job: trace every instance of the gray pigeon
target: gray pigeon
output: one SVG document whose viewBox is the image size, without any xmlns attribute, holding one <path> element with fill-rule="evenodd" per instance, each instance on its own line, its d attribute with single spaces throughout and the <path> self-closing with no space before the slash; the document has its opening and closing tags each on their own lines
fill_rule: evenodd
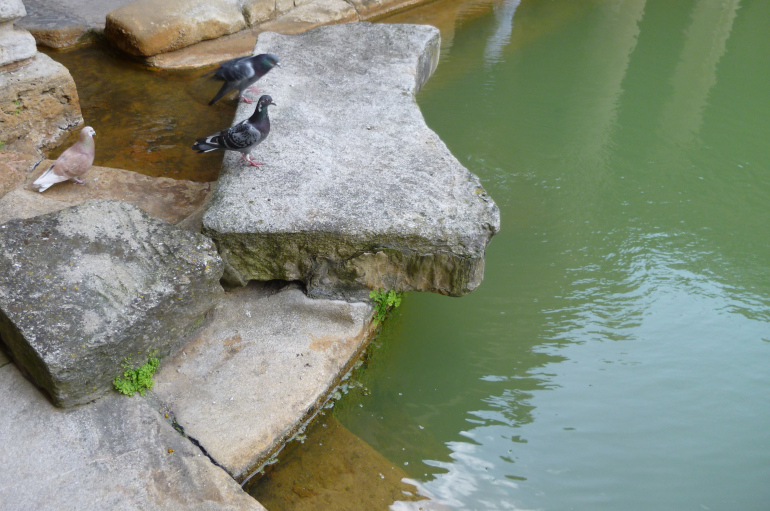
<svg viewBox="0 0 770 511">
<path fill-rule="evenodd" d="M 43 173 L 33 182 L 32 186 L 40 192 L 44 191 L 54 184 L 68 180 L 72 180 L 82 185 L 86 182 L 78 178 L 87 172 L 93 163 L 95 154 L 95 146 L 93 138 L 95 132 L 92 127 L 86 126 L 81 131 L 77 142 L 62 153 L 48 170 Z"/>
<path fill-rule="evenodd" d="M 211 105 L 232 90 L 238 89 L 241 97 L 247 103 L 254 102 L 243 96 L 244 91 L 250 89 L 254 89 L 254 92 L 259 92 L 252 85 L 259 79 L 266 74 L 275 66 L 280 67 L 277 56 L 273 54 L 259 54 L 255 56 L 240 57 L 221 63 L 219 68 L 214 73 L 214 78 L 225 82 L 219 91 L 209 103 Z"/>
<path fill-rule="evenodd" d="M 270 121 L 268 115 L 268 105 L 276 105 L 269 95 L 264 95 L 259 98 L 255 111 L 251 117 L 229 128 L 211 136 L 197 139 L 192 148 L 201 153 L 219 149 L 237 151 L 243 154 L 241 160 L 246 160 L 252 167 L 264 164 L 251 160 L 249 153 L 268 136 L 270 129 Z"/>
</svg>

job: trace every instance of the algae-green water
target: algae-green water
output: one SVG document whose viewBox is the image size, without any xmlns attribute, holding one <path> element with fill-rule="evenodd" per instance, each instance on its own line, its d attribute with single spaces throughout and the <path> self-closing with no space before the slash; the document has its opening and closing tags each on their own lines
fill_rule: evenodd
<svg viewBox="0 0 770 511">
<path fill-rule="evenodd" d="M 457 19 L 439 24 L 444 38 L 440 65 L 417 99 L 427 122 L 468 169 L 477 174 L 501 210 L 502 228 L 487 249 L 485 280 L 475 292 L 459 299 L 412 292 L 385 325 L 359 382 L 371 392 L 350 391 L 333 409 L 338 420 L 452 510 L 769 510 L 770 506 L 770 51 L 770 2 L 718 0 L 643 1 L 507 0 L 479 13 L 472 3 L 455 3 Z M 429 10 L 398 21 L 432 21 Z"/>
</svg>

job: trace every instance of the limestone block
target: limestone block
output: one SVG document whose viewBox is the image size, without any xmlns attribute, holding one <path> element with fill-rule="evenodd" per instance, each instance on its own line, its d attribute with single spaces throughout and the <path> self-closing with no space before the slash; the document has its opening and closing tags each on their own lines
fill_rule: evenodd
<svg viewBox="0 0 770 511">
<path fill-rule="evenodd" d="M 276 13 L 280 14 L 284 13 L 294 8 L 295 3 L 294 0 L 275 0 L 276 8 Z"/>
<path fill-rule="evenodd" d="M 3 143 L 3 150 L 32 154 L 54 148 L 67 135 L 83 123 L 76 86 L 68 70 L 63 66 L 44 54 L 38 52 L 33 58 L 19 66 L 0 74 L 0 139 Z"/>
<path fill-rule="evenodd" d="M 0 22 L 12 21 L 26 15 L 26 11 L 22 0 L 3 0 L 0 4 Z"/>
<path fill-rule="evenodd" d="M 213 183 L 203 183 L 159 177 L 152 177 L 125 170 L 93 166 L 84 177 L 86 182 L 83 186 L 70 181 L 54 185 L 43 193 L 39 193 L 31 187 L 32 182 L 41 174 L 50 167 L 53 162 L 49 160 L 42 160 L 33 172 L 24 175 L 20 180 L 26 182 L 0 198 L 0 224 L 15 219 L 24 219 L 61 210 L 94 199 L 119 200 L 133 204 L 153 216 L 174 224 L 180 222 L 196 211 L 203 202 L 213 187 Z M 0 173 L 3 168 L 3 156 L 0 152 Z M 100 145 L 97 140 L 97 152 Z M 0 179 L 0 191 L 2 183 Z"/>
<path fill-rule="evenodd" d="M 107 14 L 105 34 L 118 47 L 131 54 L 139 56 L 150 56 L 179 49 L 203 40 L 211 39 L 236 32 L 246 27 L 239 0 L 170 0 L 163 2 L 152 0 L 138 0 Z"/>
<path fill-rule="evenodd" d="M 262 24 L 260 28 L 266 31 L 273 31 L 285 34 L 297 34 L 321 26 L 336 23 L 346 23 L 358 21 L 359 17 L 354 8 L 344 0 L 315 0 L 315 1 L 294 7 L 271 21 Z"/>
<path fill-rule="evenodd" d="M 278 2 L 275 0 L 243 0 L 241 7 L 247 24 L 250 26 L 254 26 L 274 18 L 278 8 Z"/>
<path fill-rule="evenodd" d="M 420 4 L 425 4 L 424 0 L 350 0 L 350 2 L 355 8 L 362 20 L 366 20 L 376 16 L 382 15 L 392 11 L 405 9 Z"/>
<path fill-rule="evenodd" d="M 85 403 L 111 390 L 113 379 L 121 373 L 124 359 L 135 367 L 144 363 L 153 351 L 162 357 L 174 352 L 202 322 L 205 314 L 223 294 L 219 281 L 222 271 L 222 262 L 210 240 L 151 217 L 137 207 L 123 202 L 95 200 L 62 211 L 25 220 L 13 220 L 0 226 L 0 334 L 17 364 L 26 371 L 34 382 L 48 393 L 56 405 L 66 407 Z"/>
<path fill-rule="evenodd" d="M 0 470 L 0 501 L 5 511 L 51 511 L 74 510 L 82 511 L 131 510 L 174 511 L 184 510 L 207 511 L 264 511 L 264 507 L 244 492 L 226 472 L 212 463 L 194 444 L 180 434 L 144 399 L 113 395 L 87 406 L 63 410 L 53 407 L 11 364 L 0 368 Z"/>
<path fill-rule="evenodd" d="M 0 24 L 0 67 L 15 62 L 31 58 L 35 55 L 37 51 L 34 37 L 28 32 L 14 29 L 12 21 Z"/>
<path fill-rule="evenodd" d="M 439 49 L 439 30 L 429 26 L 358 23 L 323 27 L 293 37 L 267 32 L 260 34 L 255 52 L 273 51 L 286 65 L 260 79 L 260 89 L 272 96 L 277 105 L 271 108 L 271 134 L 253 153 L 267 165 L 257 170 L 242 165 L 235 154 L 226 154 L 218 183 L 203 221 L 203 232 L 216 241 L 226 266 L 226 276 L 232 283 L 272 279 L 304 281 L 310 296 L 362 298 L 373 288 L 427 291 L 456 296 L 470 292 L 482 282 L 486 244 L 499 229 L 499 210 L 475 176 L 461 165 L 435 133 L 427 127 L 413 96 L 436 68 Z M 236 115 L 236 123 L 252 114 L 254 106 L 240 105 Z"/>
<path fill-rule="evenodd" d="M 211 313 L 211 322 L 177 355 L 170 357 L 157 375 L 153 395 L 170 410 L 187 435 L 196 439 L 214 459 L 236 479 L 242 481 L 295 431 L 306 417 L 320 406 L 367 343 L 372 309 L 370 304 L 308 298 L 295 284 L 278 290 L 252 285 L 230 291 Z"/>
</svg>

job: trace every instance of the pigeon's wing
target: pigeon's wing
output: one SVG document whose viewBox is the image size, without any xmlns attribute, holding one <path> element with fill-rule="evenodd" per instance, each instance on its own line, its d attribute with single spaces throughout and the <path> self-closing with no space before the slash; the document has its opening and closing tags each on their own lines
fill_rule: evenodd
<svg viewBox="0 0 770 511">
<path fill-rule="evenodd" d="M 258 144 L 262 140 L 262 135 L 259 130 L 255 127 L 247 120 L 246 120 L 224 131 L 220 135 L 220 141 L 221 145 L 228 149 L 240 151 L 244 149 L 248 149 Z"/>
<path fill-rule="evenodd" d="M 55 162 L 52 168 L 53 173 L 64 177 L 70 179 L 78 177 L 85 173 L 90 167 L 93 162 L 94 154 L 86 150 L 79 144 L 76 144 L 63 152 Z"/>
<path fill-rule="evenodd" d="M 239 83 L 245 81 L 247 81 L 255 75 L 255 70 L 247 56 L 240 59 L 235 59 L 235 61 L 228 61 L 232 63 L 225 67 L 221 67 L 215 75 L 218 78 L 230 83 Z"/>
</svg>

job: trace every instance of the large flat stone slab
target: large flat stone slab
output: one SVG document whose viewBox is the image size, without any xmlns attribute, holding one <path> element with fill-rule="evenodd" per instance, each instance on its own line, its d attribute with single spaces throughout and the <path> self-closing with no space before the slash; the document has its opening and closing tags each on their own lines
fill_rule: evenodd
<svg viewBox="0 0 770 511">
<path fill-rule="evenodd" d="M 192 214 L 201 206 L 213 187 L 213 183 L 203 183 L 159 177 L 152 177 L 125 170 L 93 166 L 83 178 L 86 182 L 83 186 L 70 181 L 54 185 L 43 193 L 36 192 L 30 184 L 54 162 L 47 160 L 41 161 L 33 172 L 24 175 L 20 186 L 6 192 L 2 188 L 3 155 L 0 153 L 0 191 L 4 192 L 0 200 L 0 224 L 13 219 L 24 219 L 61 210 L 94 199 L 119 200 L 133 204 L 155 217 L 176 225 Z M 11 174 L 10 169 L 22 168 L 27 160 L 17 157 L 8 161 L 8 176 L 17 176 L 19 171 Z"/>
<path fill-rule="evenodd" d="M 340 377 L 363 349 L 368 339 L 372 309 L 368 304 L 308 298 L 294 285 L 278 290 L 252 284 L 228 293 L 212 312 L 211 323 L 176 355 L 165 360 L 152 393 L 184 429 L 185 433 L 199 442 L 209 455 L 238 480 L 243 480 L 292 434 L 308 416 L 322 404 Z"/>
<path fill-rule="evenodd" d="M 203 321 L 206 313 L 223 293 L 219 280 L 222 273 L 222 262 L 210 240 L 200 235 L 179 229 L 152 217 L 135 206 L 123 202 L 95 200 L 54 213 L 23 220 L 13 220 L 0 226 L 0 335 L 17 363 L 51 397 L 54 404 L 65 407 L 86 403 L 111 390 L 113 378 L 122 373 L 124 359 L 134 367 L 143 364 L 152 352 L 162 357 L 174 352 Z"/>
<path fill-rule="evenodd" d="M 260 90 L 271 95 L 278 106 L 270 109 L 272 128 L 269 138 L 254 151 L 255 158 L 267 163 L 257 171 L 240 163 L 238 154 L 227 153 L 215 192 L 203 220 L 203 232 L 215 240 L 226 265 L 226 278 L 237 284 L 253 280 L 302 280 L 311 296 L 366 297 L 370 288 L 429 291 L 458 297 L 475 289 L 482 282 L 486 244 L 499 229 L 499 210 L 475 176 L 465 169 L 427 126 L 413 97 L 438 65 L 439 31 L 430 26 L 357 23 L 324 27 L 295 36 L 261 33 L 255 53 L 272 52 L 280 56 L 283 67 L 259 81 Z M 255 106 L 240 104 L 235 122 L 250 116 Z"/>
<path fill-rule="evenodd" d="M 144 400 L 113 394 L 91 405 L 64 410 L 52 406 L 31 383 L 24 379 L 13 364 L 3 365 L 0 355 L 0 478 L 0 502 L 4 510 L 23 511 L 76 510 L 85 511 L 120 510 L 156 510 L 265 511 L 260 504 L 241 490 L 238 484 L 223 470 L 215 465 L 192 443 L 174 430 L 172 426 Z"/>
</svg>

